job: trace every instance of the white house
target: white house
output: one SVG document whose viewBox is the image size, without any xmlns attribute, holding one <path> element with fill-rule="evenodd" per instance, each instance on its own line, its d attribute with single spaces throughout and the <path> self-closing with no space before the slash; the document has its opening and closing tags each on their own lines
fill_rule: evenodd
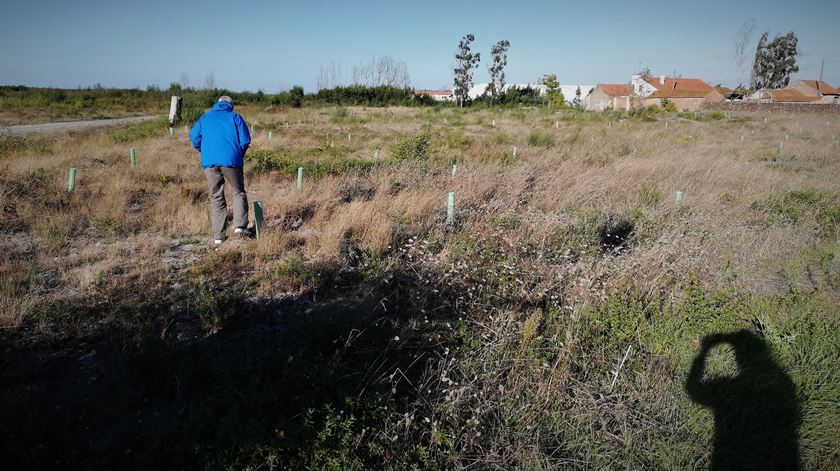
<svg viewBox="0 0 840 471">
<path fill-rule="evenodd" d="M 572 104 L 576 96 L 576 92 L 579 87 L 581 91 L 580 98 L 582 106 L 585 99 L 590 93 L 594 89 L 594 85 L 560 85 L 560 88 L 563 94 L 565 102 L 568 104 Z"/>
<path fill-rule="evenodd" d="M 426 95 L 430 96 L 433 100 L 438 101 L 443 101 L 447 102 L 450 101 L 454 101 L 454 95 L 452 91 L 446 90 L 415 90 L 415 95 Z"/>
<path fill-rule="evenodd" d="M 631 82 L 632 92 L 639 97 L 646 97 L 656 92 L 659 88 L 653 85 L 651 82 L 659 80 L 660 84 L 664 86 L 666 77 L 662 75 L 657 78 L 655 77 L 644 77 L 641 75 L 635 74 L 637 75 L 631 75 Z"/>
</svg>

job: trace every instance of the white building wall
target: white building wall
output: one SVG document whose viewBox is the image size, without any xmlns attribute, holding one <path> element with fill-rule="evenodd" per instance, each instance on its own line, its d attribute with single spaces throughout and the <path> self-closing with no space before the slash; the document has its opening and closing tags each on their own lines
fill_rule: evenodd
<svg viewBox="0 0 840 471">
<path fill-rule="evenodd" d="M 635 93 L 641 97 L 646 97 L 658 90 L 658 89 L 650 84 L 650 83 L 643 79 L 641 75 L 631 75 L 631 85 Z M 664 80 L 664 76 L 661 76 L 656 78 L 659 80 Z"/>
</svg>

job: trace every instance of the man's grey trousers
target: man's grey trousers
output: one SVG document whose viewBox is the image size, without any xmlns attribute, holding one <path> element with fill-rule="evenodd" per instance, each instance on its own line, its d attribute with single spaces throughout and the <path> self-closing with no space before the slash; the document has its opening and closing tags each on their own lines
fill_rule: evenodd
<svg viewBox="0 0 840 471">
<path fill-rule="evenodd" d="M 233 224 L 235 228 L 248 228 L 248 208 L 247 195 L 245 189 L 243 168 L 221 167 L 211 167 L 203 169 L 207 179 L 210 198 L 210 215 L 214 239 L 224 240 L 227 222 L 227 206 L 224 191 L 226 182 L 230 186 L 232 194 Z"/>
</svg>

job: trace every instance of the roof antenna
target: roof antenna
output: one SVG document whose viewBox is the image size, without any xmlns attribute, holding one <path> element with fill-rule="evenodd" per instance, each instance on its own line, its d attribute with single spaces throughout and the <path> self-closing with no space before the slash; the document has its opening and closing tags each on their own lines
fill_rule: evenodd
<svg viewBox="0 0 840 471">
<path fill-rule="evenodd" d="M 824 57 L 821 62 L 821 66 L 820 71 L 819 81 L 822 82 L 823 75 L 824 61 Z"/>
</svg>

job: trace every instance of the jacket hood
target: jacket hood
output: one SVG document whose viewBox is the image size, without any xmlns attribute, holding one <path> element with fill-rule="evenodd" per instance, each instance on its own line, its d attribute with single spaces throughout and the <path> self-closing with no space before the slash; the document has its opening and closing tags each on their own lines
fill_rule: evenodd
<svg viewBox="0 0 840 471">
<path fill-rule="evenodd" d="M 219 101 L 214 104 L 212 108 L 212 111 L 232 111 L 233 109 L 233 104 L 225 101 Z"/>
</svg>

